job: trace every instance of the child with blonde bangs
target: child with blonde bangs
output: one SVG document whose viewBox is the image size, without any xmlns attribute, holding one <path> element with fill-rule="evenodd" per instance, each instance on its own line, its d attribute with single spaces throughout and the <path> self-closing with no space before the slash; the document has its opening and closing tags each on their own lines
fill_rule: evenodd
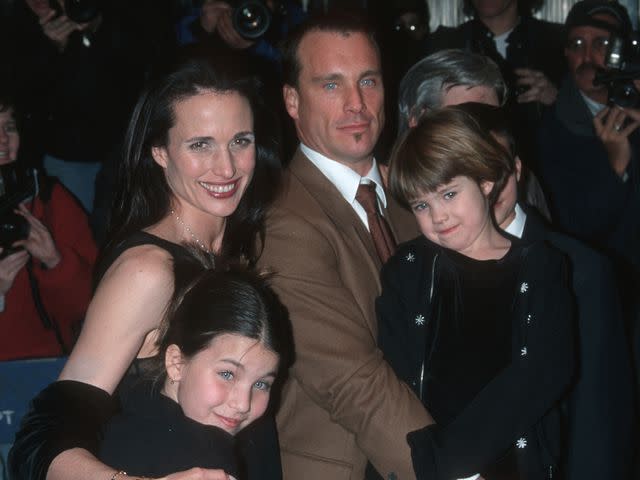
<svg viewBox="0 0 640 480">
<path fill-rule="evenodd" d="M 398 376 L 410 385 L 437 423 L 408 435 L 417 479 L 483 478 L 487 480 L 561 478 L 563 450 L 557 402 L 570 385 L 573 372 L 572 311 L 564 257 L 543 242 L 526 244 L 496 228 L 491 211 L 514 166 L 509 153 L 464 110 L 447 108 L 426 115 L 417 126 L 399 140 L 391 160 L 389 181 L 392 194 L 413 211 L 423 235 L 401 246 L 382 270 L 382 293 L 377 302 L 380 347 Z"/>
</svg>

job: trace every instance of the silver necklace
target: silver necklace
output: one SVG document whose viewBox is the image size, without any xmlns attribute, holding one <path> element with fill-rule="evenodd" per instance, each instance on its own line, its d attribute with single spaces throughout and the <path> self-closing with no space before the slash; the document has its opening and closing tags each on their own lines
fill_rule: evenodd
<svg viewBox="0 0 640 480">
<path fill-rule="evenodd" d="M 188 225 L 186 225 L 184 221 L 177 215 L 173 209 L 172 208 L 171 213 L 190 235 L 197 245 L 203 250 L 208 253 L 210 253 L 210 251 L 206 246 L 194 233 Z"/>
</svg>

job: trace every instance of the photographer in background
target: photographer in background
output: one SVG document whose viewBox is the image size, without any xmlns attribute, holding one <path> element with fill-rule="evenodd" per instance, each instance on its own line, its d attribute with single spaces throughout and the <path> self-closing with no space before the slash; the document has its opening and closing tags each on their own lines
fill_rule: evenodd
<svg viewBox="0 0 640 480">
<path fill-rule="evenodd" d="M 28 235 L 12 244 L 9 252 L 0 247 L 0 361 L 25 358 L 61 356 L 69 351 L 73 341 L 73 332 L 83 318 L 91 293 L 91 275 L 97 252 L 88 224 L 87 217 L 79 204 L 63 186 L 44 176 L 38 182 L 35 195 L 14 207 L 14 211 L 27 222 Z M 0 91 L 0 166 L 14 163 L 17 159 L 20 138 L 14 114 L 14 103 Z M 0 195 L 0 203 L 9 202 L 8 195 Z M 11 190 L 5 178 L 2 191 Z M 7 219 L 2 216 L 3 232 Z"/>
<path fill-rule="evenodd" d="M 636 375 L 640 373 L 639 311 L 640 265 L 640 136 L 638 130 L 640 119 L 639 106 L 622 108 L 614 103 L 608 85 L 595 81 L 597 73 L 607 71 L 605 60 L 613 34 L 630 43 L 631 24 L 627 10 L 619 3 L 600 0 L 582 0 L 574 5 L 567 16 L 565 52 L 569 73 L 559 92 L 556 103 L 543 120 L 539 138 L 539 150 L 540 180 L 547 193 L 552 216 L 558 230 L 567 233 L 604 252 L 613 260 L 622 297 L 627 330 L 631 336 Z"/>
<path fill-rule="evenodd" d="M 508 87 L 509 93 L 506 106 L 513 119 L 514 130 L 524 164 L 537 173 L 535 146 L 536 132 L 545 107 L 554 104 L 559 86 L 566 69 L 562 52 L 563 42 L 561 25 L 536 19 L 533 15 L 543 4 L 545 0 L 460 0 L 465 14 L 474 17 L 456 28 L 440 26 L 428 40 L 428 53 L 450 48 L 458 48 L 490 57 L 499 67 Z"/>
<path fill-rule="evenodd" d="M 300 5 L 292 0 L 277 0 L 251 1 L 257 8 L 266 7 L 270 13 L 269 27 L 266 32 L 258 35 L 260 29 L 252 32 L 250 29 L 244 32 L 238 29 L 234 22 L 235 9 L 250 2 L 240 0 L 232 1 L 210 0 L 203 0 L 200 8 L 193 7 L 190 13 L 181 20 L 177 27 L 178 44 L 186 44 L 200 42 L 204 42 L 222 45 L 237 50 L 246 50 L 264 60 L 274 63 L 279 63 L 280 59 L 278 43 L 284 39 L 289 31 L 305 19 L 305 14 Z"/>
<path fill-rule="evenodd" d="M 57 177 L 80 201 L 87 212 L 91 212 L 93 207 L 95 178 L 103 163 L 119 144 L 132 106 L 142 85 L 148 61 L 142 46 L 146 41 L 138 32 L 144 32 L 145 26 L 136 24 L 123 1 L 98 2 L 91 0 L 15 0 L 10 28 L 11 52 L 7 52 L 12 83 L 16 88 L 16 101 L 24 117 L 22 132 L 27 148 L 23 153 L 26 161 L 37 165 L 41 162 L 49 175 Z"/>
<path fill-rule="evenodd" d="M 640 271 L 640 177 L 639 167 L 640 141 L 637 130 L 639 123 L 628 115 L 629 111 L 611 102 L 607 85 L 594 82 L 597 72 L 606 70 L 605 59 L 608 44 L 613 34 L 630 42 L 631 24 L 626 8 L 615 2 L 600 0 L 582 0 L 574 5 L 567 16 L 565 52 L 569 73 L 559 92 L 555 106 L 544 119 L 539 138 L 540 154 L 540 179 L 547 193 L 553 219 L 559 229 L 607 253 L 626 267 Z"/>
</svg>

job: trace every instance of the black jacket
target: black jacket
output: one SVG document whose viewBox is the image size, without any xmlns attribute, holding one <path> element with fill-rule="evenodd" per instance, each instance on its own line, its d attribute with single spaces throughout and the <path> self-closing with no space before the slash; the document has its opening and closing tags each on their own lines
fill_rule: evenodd
<svg viewBox="0 0 640 480">
<path fill-rule="evenodd" d="M 554 108 L 547 112 L 539 133 L 538 143 L 540 172 L 539 179 L 547 195 L 554 224 L 559 230 L 583 241 L 593 248 L 598 248 L 606 252 L 608 256 L 640 271 L 640 157 L 640 134 L 636 131 L 630 135 L 632 157 L 627 170 L 628 177 L 625 182 L 611 167 L 605 147 L 596 135 L 592 116 L 573 79 L 567 78 L 560 91 Z"/>
<path fill-rule="evenodd" d="M 545 244 L 520 245 L 515 239 L 512 248 L 517 248 L 521 259 L 516 296 L 513 300 L 512 363 L 498 374 L 451 423 L 444 427 L 433 425 L 408 435 L 417 477 L 424 480 L 459 478 L 476 473 L 494 462 L 512 446 L 516 446 L 519 468 L 527 480 L 546 478 L 556 472 L 562 455 L 559 414 L 553 407 L 570 385 L 573 372 L 573 345 L 572 304 L 566 282 L 565 262 L 562 255 Z M 430 318 L 431 292 L 444 287 L 431 281 L 449 260 L 445 250 L 420 237 L 401 246 L 383 269 L 382 278 L 383 293 L 377 301 L 379 328 L 379 345 L 388 361 L 400 378 L 407 382 L 423 401 L 430 393 L 423 390 L 423 383 L 430 369 L 425 363 L 429 347 L 427 331 L 446 319 Z"/>
<path fill-rule="evenodd" d="M 537 212 L 529 208 L 522 237 L 525 242 L 548 240 L 553 246 L 567 255 L 569 262 L 572 292 L 575 298 L 578 340 L 578 365 L 576 381 L 566 400 L 569 419 L 567 474 L 570 480 L 590 478 L 611 479 L 628 478 L 634 443 L 634 426 L 633 388 L 631 362 L 612 266 L 606 258 L 575 239 L 551 230 Z"/>
</svg>

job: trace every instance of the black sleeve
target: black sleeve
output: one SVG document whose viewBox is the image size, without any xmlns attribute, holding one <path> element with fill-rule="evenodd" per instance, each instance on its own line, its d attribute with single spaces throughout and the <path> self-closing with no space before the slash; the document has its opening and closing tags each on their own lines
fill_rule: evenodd
<svg viewBox="0 0 640 480">
<path fill-rule="evenodd" d="M 112 416 L 116 409 L 117 402 L 107 392 L 94 386 L 80 382 L 64 380 L 52 383 L 41 392 L 32 400 L 30 410 L 24 417 L 8 459 L 10 477 L 14 480 L 45 480 L 50 465 L 54 458 L 64 451 L 74 448 L 83 448 L 95 454 L 97 453 L 102 425 Z"/>
<path fill-rule="evenodd" d="M 378 329 L 378 347 L 383 353 L 385 359 L 392 368 L 398 378 L 408 384 L 419 397 L 419 392 L 417 380 L 419 367 L 423 358 L 425 335 L 422 327 L 417 327 L 414 321 L 417 315 L 428 316 L 429 288 L 431 284 L 432 265 L 434 253 L 426 248 L 421 241 L 413 241 L 397 249 L 399 250 L 384 266 L 381 273 L 381 294 L 376 300 L 376 313 Z M 426 317 L 423 323 L 428 323 Z"/>
<path fill-rule="evenodd" d="M 447 479 L 467 476 L 492 463 L 514 443 L 518 437 L 538 422 L 561 397 L 570 385 L 574 369 L 574 358 L 573 312 L 571 296 L 566 281 L 567 277 L 565 264 L 558 255 L 529 263 L 538 263 L 535 268 L 544 274 L 531 279 L 530 285 L 539 284 L 535 294 L 532 288 L 529 305 L 537 305 L 540 309 L 530 318 L 525 341 L 526 353 L 521 355 L 484 387 L 468 406 L 447 426 L 433 425 L 408 434 L 408 440 L 411 446 L 414 467 L 418 479 Z"/>
<path fill-rule="evenodd" d="M 244 473 L 243 478 L 250 480 L 282 480 L 282 470 L 281 466 L 279 445 L 275 419 L 272 414 L 268 413 L 237 434 L 238 447 L 240 456 L 244 463 Z"/>
<path fill-rule="evenodd" d="M 381 295 L 376 300 L 376 312 L 378 327 L 378 347 L 383 353 L 386 360 L 402 380 L 407 381 L 409 377 L 409 368 L 406 356 L 406 345 L 408 332 L 404 320 L 408 314 L 401 290 L 401 286 L 396 281 L 395 269 L 385 266 L 381 278 Z"/>
</svg>

